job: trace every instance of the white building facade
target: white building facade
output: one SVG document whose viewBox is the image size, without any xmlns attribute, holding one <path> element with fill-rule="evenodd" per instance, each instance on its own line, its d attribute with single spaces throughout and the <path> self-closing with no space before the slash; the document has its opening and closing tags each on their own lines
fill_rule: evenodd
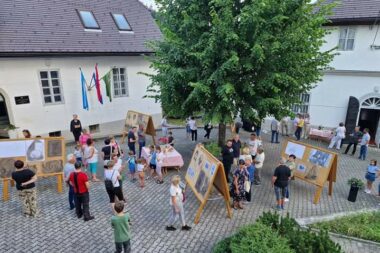
<svg viewBox="0 0 380 253">
<path fill-rule="evenodd" d="M 123 128 L 127 110 L 134 110 L 152 115 L 157 124 L 161 116 L 161 105 L 152 99 L 143 98 L 150 81 L 143 73 L 152 73 L 149 62 L 146 57 L 154 53 L 145 45 L 150 41 L 159 39 L 161 35 L 148 10 L 136 0 L 118 0 L 105 3 L 99 0 L 64 1 L 54 8 L 48 6 L 56 2 L 31 0 L 27 2 L 35 6 L 33 10 L 26 4 L 12 6 L 12 1 L 3 1 L 0 5 L 0 18 L 5 20 L 0 26 L 0 130 L 10 124 L 19 127 L 17 131 L 20 138 L 22 129 L 29 129 L 33 135 L 62 135 L 72 139 L 69 129 L 73 113 L 78 115 L 84 128 L 89 128 L 96 137 L 111 134 L 120 134 Z M 89 87 L 97 63 L 99 79 L 111 70 L 111 87 L 112 103 L 106 95 L 105 83 L 101 81 L 102 104 L 98 101 L 96 88 L 87 89 L 89 110 L 83 109 L 81 74 L 81 68 Z M 14 34 L 15 21 L 12 17 L 23 14 L 29 17 L 34 16 L 31 26 Z M 6 136 L 7 131 L 0 131 L 1 136 Z"/>
<path fill-rule="evenodd" d="M 373 144 L 380 144 L 380 126 L 379 122 L 380 110 L 380 0 L 366 0 L 360 1 L 344 0 L 334 10 L 335 14 L 331 19 L 333 23 L 325 28 L 330 30 L 331 34 L 326 37 L 326 44 L 320 49 L 324 51 L 337 47 L 337 55 L 331 64 L 332 70 L 326 72 L 323 78 L 309 94 L 304 96 L 304 104 L 296 108 L 301 113 L 309 113 L 311 126 L 317 127 L 334 128 L 341 122 L 345 123 L 348 132 L 352 132 L 355 125 L 359 125 L 361 129 L 369 128 Z"/>
</svg>

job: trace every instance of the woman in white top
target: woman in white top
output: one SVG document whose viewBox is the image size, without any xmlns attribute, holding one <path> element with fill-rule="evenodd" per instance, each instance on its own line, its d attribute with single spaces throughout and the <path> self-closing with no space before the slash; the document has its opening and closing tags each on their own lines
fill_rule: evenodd
<svg viewBox="0 0 380 253">
<path fill-rule="evenodd" d="M 112 210 L 114 210 L 115 198 L 116 197 L 117 197 L 119 201 L 123 201 L 125 202 L 121 186 L 119 180 L 121 180 L 121 176 L 119 170 L 116 168 L 114 168 L 115 162 L 111 160 L 107 164 L 107 169 L 104 170 L 104 174 L 105 186 L 111 204 Z"/>
<path fill-rule="evenodd" d="M 335 131 L 335 135 L 331 140 L 330 145 L 327 147 L 330 149 L 332 149 L 335 145 L 337 150 L 339 150 L 340 149 L 342 140 L 345 138 L 346 128 L 345 128 L 343 123 L 342 122 L 339 124 L 339 128 L 338 126 Z"/>
<path fill-rule="evenodd" d="M 189 125 L 191 132 L 191 137 L 192 141 L 197 141 L 197 126 L 196 121 L 194 117 L 191 117 L 190 122 L 189 120 Z"/>
<path fill-rule="evenodd" d="M 99 181 L 101 180 L 97 179 L 96 174 L 98 162 L 98 151 L 95 147 L 94 145 L 94 141 L 91 139 L 87 139 L 86 143 L 87 145 L 87 147 L 85 149 L 85 163 L 88 164 L 88 167 L 90 171 L 92 179 L 92 181 Z"/>
<path fill-rule="evenodd" d="M 176 175 L 172 177 L 171 181 L 170 194 L 170 198 L 171 214 L 169 220 L 169 224 L 170 225 L 166 226 L 166 230 L 171 231 L 177 230 L 174 226 L 174 225 L 178 218 L 178 216 L 180 217 L 182 225 L 182 230 L 188 231 L 192 228 L 186 224 L 183 203 L 184 198 L 183 195 L 182 190 L 179 185 L 180 181 L 180 176 Z"/>
</svg>

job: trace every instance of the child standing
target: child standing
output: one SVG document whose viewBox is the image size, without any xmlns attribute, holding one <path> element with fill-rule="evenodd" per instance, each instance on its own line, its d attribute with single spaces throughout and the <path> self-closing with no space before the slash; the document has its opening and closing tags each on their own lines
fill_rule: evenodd
<svg viewBox="0 0 380 253">
<path fill-rule="evenodd" d="M 146 160 L 143 158 L 139 158 L 141 159 L 137 159 L 137 169 L 140 185 L 140 186 L 142 189 L 145 185 L 145 173 L 144 173 L 146 165 Z"/>
<path fill-rule="evenodd" d="M 76 162 L 81 162 L 82 164 L 82 149 L 80 144 L 78 144 L 75 146 L 74 155 L 76 158 Z"/>
<path fill-rule="evenodd" d="M 163 151 L 162 153 L 161 148 L 160 146 L 156 146 L 156 172 L 158 176 L 158 178 L 156 182 L 158 184 L 163 184 L 162 166 L 164 157 Z"/>
<path fill-rule="evenodd" d="M 365 190 L 366 193 L 370 194 L 372 190 L 372 185 L 379 173 L 380 172 L 378 167 L 377 166 L 377 160 L 373 159 L 370 161 L 370 165 L 368 165 L 367 170 L 365 177 L 367 180 L 367 186 Z"/>
<path fill-rule="evenodd" d="M 131 251 L 130 239 L 131 239 L 129 223 L 129 216 L 123 212 L 124 208 L 124 204 L 121 200 L 121 202 L 116 202 L 114 208 L 116 215 L 114 215 L 111 219 L 111 224 L 113 228 L 114 232 L 114 236 L 116 249 L 116 253 L 122 253 L 124 248 L 124 253 L 130 253 Z"/>
<path fill-rule="evenodd" d="M 136 159 L 133 151 L 129 151 L 129 157 L 127 161 L 129 169 L 131 176 L 131 180 L 132 182 L 136 181 L 135 175 L 136 165 Z"/>
</svg>

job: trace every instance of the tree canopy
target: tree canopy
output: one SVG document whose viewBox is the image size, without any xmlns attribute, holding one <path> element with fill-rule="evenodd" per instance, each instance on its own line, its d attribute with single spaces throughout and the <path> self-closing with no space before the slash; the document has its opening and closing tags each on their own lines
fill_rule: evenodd
<svg viewBox="0 0 380 253">
<path fill-rule="evenodd" d="M 161 102 L 165 113 L 180 116 L 187 116 L 197 112 L 203 112 L 206 119 L 221 123 L 230 123 L 239 112 L 247 118 L 263 118 L 268 115 L 280 117 L 290 113 L 291 106 L 299 101 L 299 95 L 310 90 L 321 78 L 334 55 L 332 50 L 324 52 L 320 51 L 324 38 L 330 32 L 322 26 L 328 22 L 327 16 L 331 13 L 332 6 L 320 2 L 316 5 L 308 4 L 309 0 L 155 0 L 158 4 L 157 22 L 163 34 L 163 39 L 150 44 L 156 53 L 151 60 L 155 74 L 150 76 L 152 83 L 148 88 L 148 96 L 153 97 Z"/>
</svg>

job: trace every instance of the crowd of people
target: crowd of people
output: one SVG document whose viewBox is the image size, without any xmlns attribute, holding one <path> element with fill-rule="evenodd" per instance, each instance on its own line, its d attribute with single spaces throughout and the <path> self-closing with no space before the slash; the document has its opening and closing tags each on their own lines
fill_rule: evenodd
<svg viewBox="0 0 380 253">
<path fill-rule="evenodd" d="M 142 157 L 142 150 L 146 143 L 144 126 L 133 127 L 126 133 L 128 152 L 124 152 L 123 148 L 116 140 L 114 136 L 110 136 L 104 140 L 104 146 L 98 151 L 93 137 L 82 125 L 77 115 L 74 115 L 70 127 L 76 144 L 73 152 L 67 155 L 67 161 L 64 167 L 64 178 L 68 188 L 68 205 L 71 210 L 75 209 L 76 217 L 89 221 L 95 218 L 90 212 L 90 181 L 95 183 L 100 181 L 97 177 L 97 173 L 99 160 L 103 160 L 105 192 L 108 196 L 111 210 L 113 214 L 111 223 L 114 230 L 116 252 L 130 252 L 130 218 L 126 211 L 126 199 L 123 193 L 123 183 L 128 176 L 131 182 L 136 182 L 141 189 L 145 188 L 146 180 L 153 179 L 158 184 L 163 184 L 162 164 L 164 157 L 161 147 L 152 145 L 148 147 L 149 153 L 148 159 Z M 227 181 L 230 185 L 230 192 L 233 199 L 232 207 L 237 210 L 244 208 L 244 202 L 251 202 L 253 188 L 262 184 L 261 172 L 265 161 L 265 154 L 261 137 L 254 131 L 246 141 L 241 140 L 239 134 L 235 134 L 221 149 L 221 155 Z M 14 164 L 16 170 L 12 173 L 21 201 L 24 215 L 34 217 L 38 215 L 36 187 L 35 183 L 37 179 L 37 175 L 18 159 Z M 293 173 L 296 167 L 296 156 L 291 154 L 286 159 L 282 158 L 275 169 L 271 180 L 276 198 L 275 210 L 282 210 L 290 195 L 289 184 L 294 177 Z M 170 216 L 166 230 L 171 231 L 176 230 L 175 224 L 179 218 L 184 231 L 192 229 L 186 223 L 184 207 L 185 198 L 183 192 L 185 188 L 179 175 L 175 175 L 171 179 L 169 192 Z M 370 137 L 367 129 L 361 132 L 360 127 L 356 127 L 353 133 L 349 134 L 349 143 L 344 153 L 347 154 L 353 145 L 352 155 L 354 155 L 358 144 L 360 145 L 360 159 L 365 160 Z M 274 118 L 271 123 L 272 136 L 271 143 L 279 143 L 279 135 L 280 129 L 283 136 L 289 136 L 288 118 L 284 117 L 280 122 Z M 373 183 L 380 173 L 376 160 L 371 160 L 366 172 L 367 186 L 365 192 L 371 193 Z M 328 148 L 340 149 L 342 142 L 346 137 L 346 130 L 343 123 L 340 123 Z M 197 123 L 194 117 L 189 117 L 186 121 L 186 137 L 196 143 L 198 136 L 198 130 Z M 301 114 L 293 122 L 297 141 L 301 138 L 302 132 L 308 132 L 304 125 L 309 123 Z M 174 138 L 165 117 L 162 122 L 163 136 L 166 144 L 174 146 Z M 205 134 L 204 138 L 209 139 L 213 125 L 209 122 L 204 125 Z M 23 129 L 24 138 L 32 138 L 31 132 Z M 240 129 L 235 126 L 236 133 Z M 308 136 L 304 134 L 304 138 Z"/>
</svg>

